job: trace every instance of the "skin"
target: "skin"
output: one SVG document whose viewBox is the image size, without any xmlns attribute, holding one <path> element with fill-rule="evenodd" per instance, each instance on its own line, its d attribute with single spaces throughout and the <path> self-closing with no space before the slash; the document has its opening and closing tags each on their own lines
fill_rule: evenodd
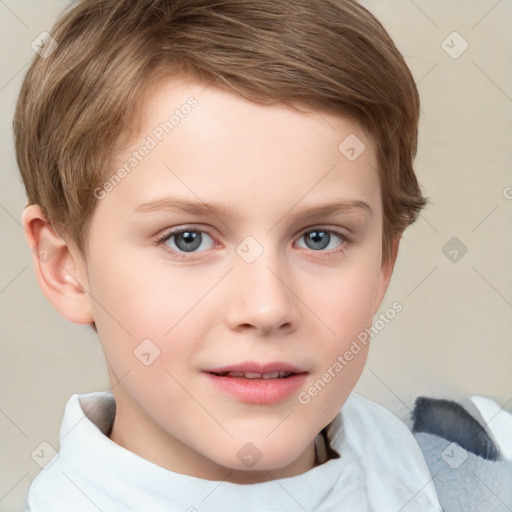
<svg viewBox="0 0 512 512">
<path fill-rule="evenodd" d="M 370 326 L 389 284 L 398 248 L 396 240 L 391 260 L 382 260 L 382 210 L 375 144 L 356 124 L 341 116 L 313 110 L 304 113 L 281 105 L 261 106 L 224 90 L 176 77 L 158 85 L 145 104 L 142 130 L 131 146 L 115 157 L 120 167 L 170 113 L 193 95 L 199 104 L 112 190 L 97 202 L 88 237 L 85 258 L 54 232 L 37 205 L 27 206 L 22 219 L 30 247 L 51 241 L 55 249 L 48 262 L 34 257 L 36 275 L 43 292 L 61 314 L 74 323 L 95 323 L 104 351 L 117 408 L 111 441 L 169 470 L 206 479 L 250 483 L 299 475 L 315 465 L 314 437 L 336 416 L 362 373 L 368 348 L 358 353 L 308 404 L 300 404 L 296 393 L 276 405 L 245 403 L 221 392 L 209 382 L 202 370 L 245 361 L 285 361 L 309 371 L 301 391 L 306 390 L 345 352 L 360 332 Z M 169 210 L 134 213 L 140 204 L 173 195 L 188 200 L 229 205 L 233 216 L 200 215 Z M 203 231 L 201 246 L 187 253 L 174 237 L 161 245 L 155 242 L 172 228 L 183 227 Z M 302 209 L 341 200 L 364 200 L 372 209 L 355 208 L 326 215 L 299 217 Z M 355 161 L 350 161 L 337 148 L 349 134 L 355 134 L 367 147 Z M 145 338 L 160 349 L 160 355 L 147 367 L 133 353 Z M 246 262 L 235 250 L 250 235 L 264 251 L 251 263 Z M 262 458 L 249 470 L 236 455 L 248 441 L 257 447 Z M 316 228 L 338 230 L 345 238 L 323 234 L 324 247 L 312 246 L 306 230 Z"/>
</svg>

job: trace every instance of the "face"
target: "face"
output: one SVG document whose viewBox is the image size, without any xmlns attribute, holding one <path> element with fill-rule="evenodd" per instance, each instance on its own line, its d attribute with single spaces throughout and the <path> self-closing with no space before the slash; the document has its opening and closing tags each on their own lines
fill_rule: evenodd
<svg viewBox="0 0 512 512">
<path fill-rule="evenodd" d="M 144 126 L 131 146 L 117 156 L 116 176 L 94 193 L 99 197 L 90 228 L 84 272 L 90 303 L 108 365 L 117 407 L 112 440 L 157 464 L 177 472 L 208 479 L 250 482 L 286 476 L 302 473 L 314 465 L 314 437 L 336 416 L 361 374 L 366 359 L 367 345 L 341 367 L 336 364 L 360 333 L 370 325 L 389 281 L 389 268 L 382 264 L 382 208 L 374 142 L 347 119 L 311 109 L 306 113 L 282 106 L 261 106 L 214 87 L 191 81 L 173 79 L 159 85 L 146 103 Z"/>
</svg>

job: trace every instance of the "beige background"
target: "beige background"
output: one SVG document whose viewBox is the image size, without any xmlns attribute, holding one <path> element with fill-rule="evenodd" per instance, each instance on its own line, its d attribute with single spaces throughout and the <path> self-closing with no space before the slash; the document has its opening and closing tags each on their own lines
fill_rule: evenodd
<svg viewBox="0 0 512 512">
<path fill-rule="evenodd" d="M 373 339 L 368 365 L 355 390 L 391 409 L 406 420 L 417 395 L 456 398 L 476 394 L 490 397 L 512 412 L 512 198 L 512 166 L 512 1 L 424 0 L 367 0 L 363 2 L 382 22 L 404 55 L 416 79 L 422 101 L 419 151 L 415 166 L 424 192 L 432 201 L 418 222 L 405 232 L 391 286 L 382 306 L 382 312 L 398 299 L 405 309 Z M 0 511 L 19 511 L 31 481 L 40 469 L 30 454 L 44 440 L 59 449 L 58 433 L 65 403 L 73 393 L 105 390 L 109 387 L 99 342 L 90 328 L 70 324 L 57 314 L 38 289 L 20 221 L 25 197 L 14 159 L 11 125 L 15 100 L 33 51 L 29 44 L 43 31 L 49 31 L 58 12 L 68 3 L 61 0 L 1 0 L 0 5 L 0 52 L 1 152 L 0 222 L 2 231 L 0 277 L 1 351 L 0 444 L 2 462 L 0 476 Z M 456 30 L 470 46 L 457 58 L 453 58 L 442 48 L 442 41 Z M 441 250 L 453 236 L 457 237 L 469 251 L 455 264 Z M 462 49 L 463 40 L 452 35 L 443 46 L 453 53 Z"/>
</svg>

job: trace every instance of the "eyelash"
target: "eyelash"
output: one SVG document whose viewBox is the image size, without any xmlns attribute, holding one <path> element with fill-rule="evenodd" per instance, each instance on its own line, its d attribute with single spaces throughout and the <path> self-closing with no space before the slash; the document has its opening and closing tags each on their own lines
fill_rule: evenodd
<svg viewBox="0 0 512 512">
<path fill-rule="evenodd" d="M 166 233 L 155 241 L 155 245 L 160 246 L 167 252 L 178 258 L 190 260 L 189 255 L 197 254 L 194 252 L 187 253 L 177 252 L 164 244 L 174 236 L 184 232 L 189 231 L 206 234 L 212 238 L 207 231 L 190 227 L 182 227 L 178 229 L 175 229 Z M 323 226 L 316 226 L 314 227 L 305 229 L 299 235 L 298 239 L 302 238 L 305 234 L 315 231 L 322 231 L 338 237 L 341 241 L 340 246 L 336 249 L 325 252 L 321 250 L 316 251 L 311 249 L 309 250 L 313 252 L 324 253 L 326 257 L 333 257 L 346 251 L 346 247 L 350 242 L 349 238 L 343 233 L 339 231 L 322 227 Z"/>
</svg>

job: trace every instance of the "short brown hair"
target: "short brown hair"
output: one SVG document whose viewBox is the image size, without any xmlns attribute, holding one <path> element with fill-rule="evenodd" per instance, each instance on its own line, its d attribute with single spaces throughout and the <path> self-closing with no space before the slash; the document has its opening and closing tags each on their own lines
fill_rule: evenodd
<svg viewBox="0 0 512 512">
<path fill-rule="evenodd" d="M 414 222 L 427 201 L 422 195 L 413 168 L 417 145 L 419 109 L 419 96 L 413 77 L 402 56 L 381 24 L 368 10 L 352 0 L 81 0 L 62 14 L 50 33 L 59 45 L 47 58 L 36 57 L 25 78 L 16 107 L 14 127 L 17 160 L 30 204 L 39 204 L 58 232 L 73 241 L 84 255 L 89 223 L 97 200 L 92 192 L 112 173 L 112 153 L 134 134 L 134 121 L 145 90 L 160 79 L 181 73 L 238 93 L 249 100 L 264 104 L 309 105 L 352 118 L 375 139 L 383 204 L 383 257 L 389 257 L 393 238 Z"/>
</svg>

